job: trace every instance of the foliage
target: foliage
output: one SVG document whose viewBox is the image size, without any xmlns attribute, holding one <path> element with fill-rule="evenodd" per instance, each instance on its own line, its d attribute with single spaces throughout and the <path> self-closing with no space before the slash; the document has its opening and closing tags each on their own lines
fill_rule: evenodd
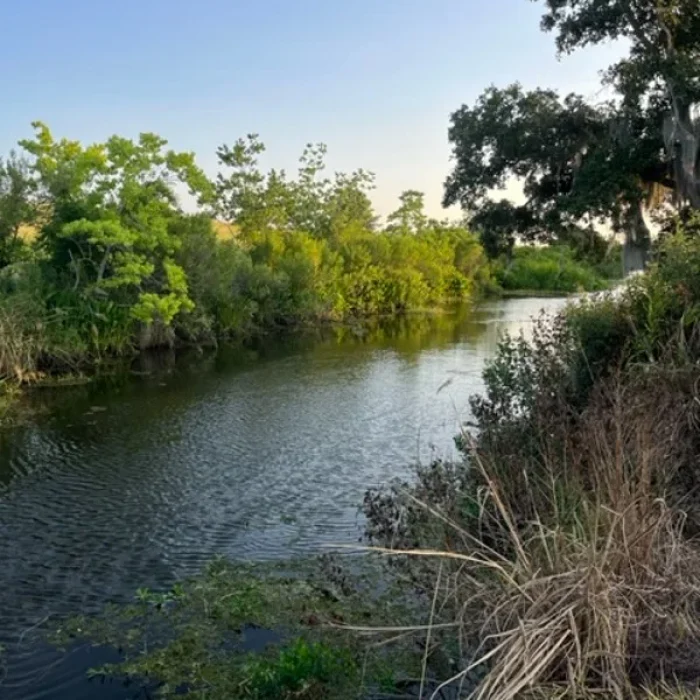
<svg viewBox="0 0 700 700">
<path fill-rule="evenodd" d="M 200 577 L 178 584 L 165 594 L 139 589 L 133 606 L 111 608 L 99 616 L 70 619 L 54 634 L 56 644 L 71 645 L 78 639 L 122 648 L 125 662 L 93 671 L 97 674 L 118 675 L 157 684 L 157 696 L 220 699 L 233 697 L 252 700 L 354 698 L 363 689 L 368 693 L 393 685 L 417 663 L 417 653 L 409 647 L 388 657 L 380 647 L 366 649 L 353 631 L 342 627 L 354 620 L 362 624 L 371 613 L 375 622 L 403 619 L 408 613 L 406 596 L 392 587 L 380 593 L 379 570 L 365 562 L 346 570 L 336 558 L 326 557 L 318 561 L 290 562 L 278 565 L 246 565 L 218 560 L 211 563 Z"/>
<path fill-rule="evenodd" d="M 495 280 L 504 290 L 520 290 L 562 292 L 599 291 L 607 286 L 606 280 L 602 278 L 592 266 L 576 260 L 570 248 L 563 246 L 552 246 L 547 248 L 519 247 L 514 250 L 510 260 L 504 259 L 499 260 L 493 272 Z"/>
<path fill-rule="evenodd" d="M 293 178 L 281 171 L 260 172 L 258 158 L 265 148 L 256 135 L 219 149 L 222 172 L 212 184 L 196 164 L 193 155 L 169 149 L 165 140 L 154 134 L 141 134 L 136 141 L 116 136 L 88 146 L 66 139 L 55 139 L 44 123 L 35 123 L 35 137 L 21 141 L 23 153 L 0 163 L 0 267 L 5 266 L 0 286 L 0 307 L 30 309 L 24 320 L 3 321 L 18 334 L 4 342 L 7 360 L 0 366 L 0 377 L 28 378 L 37 373 L 95 364 L 151 346 L 178 342 L 210 343 L 302 323 L 362 316 L 402 313 L 469 297 L 489 287 L 489 268 L 478 240 L 463 227 L 429 219 L 424 213 L 422 193 L 407 192 L 385 230 L 380 229 L 369 198 L 374 176 L 362 170 L 325 177 L 325 145 L 309 145 L 301 157 L 298 174 Z M 184 190 L 198 203 L 196 213 L 185 212 L 178 198 Z M 29 242 L 20 234 L 29 225 L 36 236 Z M 231 224 L 212 219 L 216 211 Z M 225 238 L 216 234 L 223 226 L 228 230 Z"/>
<path fill-rule="evenodd" d="M 390 216 L 385 231 L 378 231 L 367 193 L 372 188 L 373 176 L 363 171 L 336 175 L 334 180 L 323 178 L 325 146 L 309 146 L 302 156 L 296 180 L 274 170 L 266 174 L 259 171 L 257 157 L 265 148 L 255 135 L 218 151 L 223 165 L 231 169 L 230 175 L 218 177 L 220 212 L 240 226 L 240 239 L 250 253 L 254 265 L 248 287 L 256 302 L 256 314 L 267 323 L 279 323 L 287 318 L 315 316 L 341 318 L 345 316 L 397 313 L 467 296 L 485 285 L 488 277 L 487 265 L 476 239 L 463 228 L 428 219 L 424 211 L 423 194 L 413 191 L 403 193 L 399 209 Z"/>
<path fill-rule="evenodd" d="M 545 241 L 556 239 L 566 242 L 604 221 L 627 235 L 627 244 L 647 252 L 650 234 L 643 215 L 645 209 L 665 217 L 669 206 L 682 210 L 686 205 L 700 207 L 700 178 L 697 170 L 700 141 L 698 64 L 700 13 L 696 0 L 672 0 L 656 3 L 621 0 L 544 0 L 543 29 L 556 32 L 558 49 L 564 52 L 622 37 L 629 44 L 629 54 L 607 70 L 604 80 L 615 96 L 606 103 L 592 103 L 575 94 L 562 97 L 555 91 L 541 88 L 525 91 L 521 85 L 487 88 L 473 106 L 463 106 L 452 115 L 449 136 L 456 166 L 445 182 L 445 204 L 461 204 L 492 258 L 510 250 L 516 238 Z M 492 197 L 493 193 L 515 177 L 523 185 L 525 200 L 521 205 Z"/>
<path fill-rule="evenodd" d="M 300 159 L 300 165 L 297 178 L 291 181 L 284 171 L 272 170 L 265 175 L 258 168 L 258 156 L 266 150 L 256 133 L 239 140 L 232 147 L 222 146 L 217 153 L 220 162 L 229 172 L 219 174 L 217 183 L 219 212 L 225 219 L 236 222 L 245 237 L 253 238 L 269 230 L 306 232 L 316 238 L 330 238 L 355 225 L 361 231 L 374 229 L 375 218 L 368 195 L 374 185 L 374 174 L 359 170 L 349 174 L 337 173 L 334 179 L 320 177 L 325 169 L 326 146 L 322 144 L 308 144 Z"/>
<path fill-rule="evenodd" d="M 35 222 L 38 212 L 31 199 L 34 189 L 34 182 L 29 173 L 29 166 L 27 162 L 12 152 L 7 160 L 0 159 L 0 269 L 18 260 L 21 256 L 24 243 L 20 235 L 23 226 L 30 226 Z"/>
<path fill-rule="evenodd" d="M 243 671 L 245 678 L 243 693 L 256 700 L 292 700 L 296 698 L 326 698 L 335 686 L 337 695 L 343 679 L 352 669 L 352 661 L 346 651 L 328 647 L 318 642 L 311 643 L 299 638 L 280 650 L 278 657 L 273 659 L 253 658 L 246 666 Z"/>
<path fill-rule="evenodd" d="M 545 0 L 546 10 L 541 24 L 545 30 L 555 32 L 558 51 L 567 52 L 613 39 L 625 38 L 629 46 L 629 54 L 608 69 L 605 81 L 617 90 L 626 111 L 655 126 L 658 134 L 659 126 L 663 124 L 662 136 L 671 168 L 671 176 L 664 184 L 675 189 L 677 202 L 686 203 L 697 209 L 700 205 L 700 183 L 697 158 L 700 134 L 696 110 L 700 97 L 700 84 L 698 80 L 698 51 L 700 47 L 700 9 L 694 0 L 667 0 L 653 4 L 621 0 L 605 3 L 599 1 Z"/>
<path fill-rule="evenodd" d="M 455 167 L 445 184 L 445 205 L 460 203 L 470 216 L 471 224 L 481 232 L 490 253 L 508 252 L 517 237 L 544 242 L 555 240 L 566 242 L 592 229 L 594 223 L 611 222 L 615 229 L 648 236 L 639 217 L 639 208 L 645 196 L 645 184 L 638 173 L 657 160 L 661 143 L 648 143 L 643 134 L 619 134 L 611 125 L 617 118 L 614 105 L 591 106 L 579 96 L 571 95 L 563 99 L 555 91 L 539 89 L 527 92 L 518 84 L 502 89 L 492 87 L 486 90 L 474 107 L 464 106 L 454 113 L 449 134 L 454 149 Z M 492 190 L 504 187 L 510 178 L 519 178 L 523 185 L 526 203 L 517 205 L 505 200 L 492 200 Z"/>
<path fill-rule="evenodd" d="M 68 285 L 70 276 L 73 290 L 88 298 L 106 298 L 128 308 L 134 318 L 148 324 L 157 321 L 168 326 L 177 314 L 192 309 L 184 270 L 172 260 L 179 242 L 169 234 L 168 223 L 180 214 L 176 204 L 175 183 L 185 186 L 203 202 L 211 196 L 211 188 L 202 171 L 195 165 L 193 155 L 164 149 L 168 142 L 153 134 L 142 134 L 137 142 L 114 136 L 105 143 L 83 147 L 77 142 L 64 139 L 57 142 L 44 124 L 35 123 L 35 138 L 22 141 L 21 145 L 33 158 L 31 168 L 41 195 L 48 200 L 49 220 L 41 229 L 41 241 L 61 285 Z"/>
</svg>

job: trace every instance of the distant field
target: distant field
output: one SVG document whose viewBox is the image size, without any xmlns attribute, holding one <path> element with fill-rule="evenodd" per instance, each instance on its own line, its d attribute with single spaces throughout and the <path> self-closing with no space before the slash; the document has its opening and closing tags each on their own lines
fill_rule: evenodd
<svg viewBox="0 0 700 700">
<path fill-rule="evenodd" d="M 229 223 L 216 220 L 212 220 L 212 225 L 217 237 L 221 240 L 230 240 L 236 238 L 238 233 L 238 227 L 234 224 Z M 19 237 L 26 242 L 32 242 L 37 239 L 38 231 L 36 226 L 26 225 L 20 226 Z"/>
<path fill-rule="evenodd" d="M 37 239 L 38 231 L 35 226 L 27 225 L 21 225 L 19 231 L 19 238 L 27 242 L 32 242 Z"/>
<path fill-rule="evenodd" d="M 218 238 L 222 240 L 230 240 L 236 238 L 239 230 L 235 224 L 214 220 L 213 222 L 213 228 Z"/>
</svg>

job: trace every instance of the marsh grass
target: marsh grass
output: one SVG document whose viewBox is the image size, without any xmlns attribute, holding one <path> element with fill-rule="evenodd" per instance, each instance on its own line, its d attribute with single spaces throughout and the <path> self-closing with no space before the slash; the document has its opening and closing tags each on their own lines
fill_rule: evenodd
<svg viewBox="0 0 700 700">
<path fill-rule="evenodd" d="M 657 375 L 635 382 L 619 379 L 596 391 L 574 427 L 564 414 L 557 419 L 569 430 L 540 431 L 536 449 L 497 451 L 492 441 L 487 452 L 467 433 L 462 438 L 473 483 L 451 493 L 449 504 L 406 496 L 414 509 L 423 510 L 425 520 L 439 521 L 443 546 L 416 549 L 387 547 L 381 550 L 407 562 L 427 591 L 432 571 L 438 622 L 454 619 L 461 666 L 442 686 L 461 687 L 460 697 L 496 700 L 523 698 L 682 698 L 686 684 L 700 682 L 700 547 L 686 534 L 686 517 L 677 481 L 687 461 L 688 432 L 697 423 L 697 396 L 682 382 Z M 438 698 L 440 686 L 424 697 Z M 464 514 L 477 510 L 479 515 L 465 519 Z M 471 688 L 476 671 L 482 676 Z"/>
</svg>

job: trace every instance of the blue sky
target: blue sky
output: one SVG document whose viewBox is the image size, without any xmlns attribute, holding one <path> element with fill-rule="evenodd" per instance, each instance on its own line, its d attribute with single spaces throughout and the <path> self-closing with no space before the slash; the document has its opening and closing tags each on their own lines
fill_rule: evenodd
<svg viewBox="0 0 700 700">
<path fill-rule="evenodd" d="M 57 136 L 97 141 L 115 133 L 133 137 L 142 131 L 154 131 L 169 139 L 174 148 L 195 151 L 207 172 L 216 173 L 215 148 L 250 132 L 259 132 L 268 149 L 263 165 L 293 169 L 305 142 L 327 143 L 330 170 L 369 169 L 378 175 L 374 200 L 380 214 L 391 212 L 402 189 L 424 190 L 429 214 L 441 216 L 442 183 L 449 169 L 448 121 L 451 112 L 476 98 L 489 84 L 504 85 L 519 79 L 526 87 L 549 86 L 595 98 L 599 90 L 598 71 L 613 61 L 620 49 L 605 47 L 557 60 L 552 36 L 539 31 L 540 4 L 524 0 L 115 0 L 3 0 L 3 39 L 0 43 L 0 153 L 5 153 L 30 132 L 31 120 L 45 120 Z"/>
</svg>

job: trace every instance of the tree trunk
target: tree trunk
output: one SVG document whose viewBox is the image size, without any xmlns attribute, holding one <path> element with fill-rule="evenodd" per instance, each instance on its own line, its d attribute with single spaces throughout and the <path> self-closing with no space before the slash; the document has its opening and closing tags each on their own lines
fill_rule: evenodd
<svg viewBox="0 0 700 700">
<path fill-rule="evenodd" d="M 630 205 L 625 224 L 625 242 L 623 246 L 623 273 L 625 277 L 631 273 L 644 270 L 648 261 L 651 244 L 651 234 L 644 218 L 642 202 L 638 202 Z"/>
<path fill-rule="evenodd" d="M 145 350 L 161 348 L 173 348 L 175 341 L 175 334 L 172 328 L 165 325 L 160 319 L 156 319 L 150 323 L 145 323 L 141 324 L 139 335 L 139 346 L 141 350 Z"/>
</svg>

